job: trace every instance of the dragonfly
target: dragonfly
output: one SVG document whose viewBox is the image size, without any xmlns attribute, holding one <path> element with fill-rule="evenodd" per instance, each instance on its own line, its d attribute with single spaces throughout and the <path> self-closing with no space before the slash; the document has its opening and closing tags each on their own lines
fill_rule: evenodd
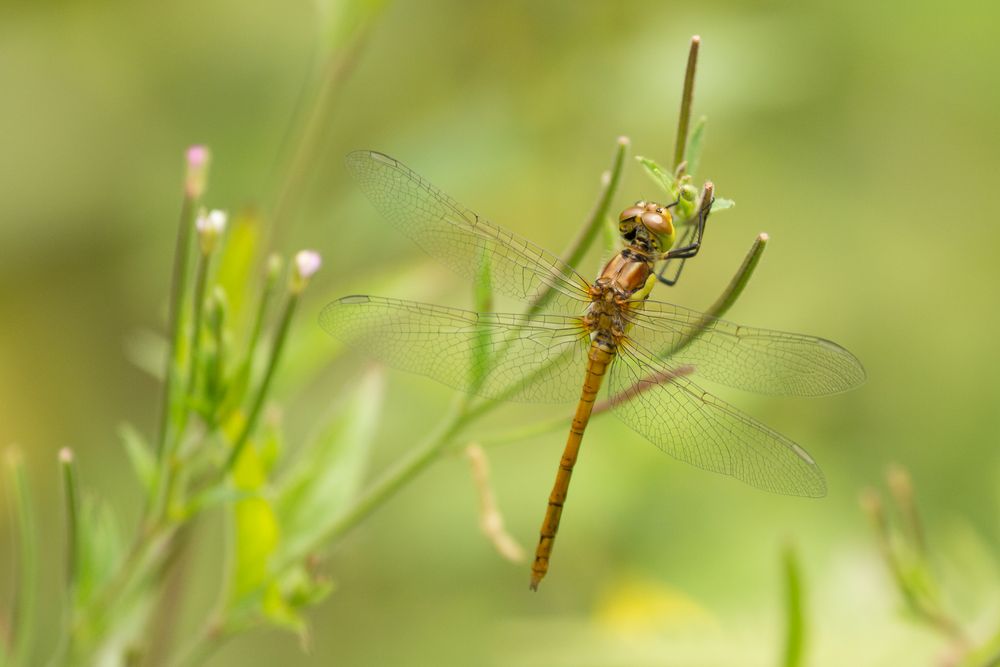
<svg viewBox="0 0 1000 667">
<path fill-rule="evenodd" d="M 577 403 L 541 527 L 529 585 L 535 591 L 548 569 L 571 478 L 598 393 L 605 385 L 612 413 L 667 454 L 702 469 L 728 475 L 767 492 L 819 498 L 827 493 L 824 475 L 804 448 L 700 387 L 696 378 L 760 394 L 814 396 L 840 393 L 863 383 L 866 374 L 858 358 L 836 343 L 812 336 L 743 326 L 690 309 L 648 298 L 656 282 L 673 283 L 662 270 L 667 264 L 686 261 L 698 254 L 711 205 L 711 189 L 708 185 L 693 221 L 674 220 L 675 205 L 640 201 L 619 214 L 619 231 L 624 247 L 607 262 L 592 283 L 554 255 L 464 207 L 392 157 L 373 151 L 354 151 L 347 156 L 346 165 L 369 200 L 391 226 L 460 275 L 473 282 L 488 280 L 492 289 L 530 304 L 521 314 L 480 312 L 370 295 L 349 295 L 326 305 L 320 316 L 320 325 L 337 340 L 393 367 L 432 378 L 446 385 L 486 399 L 536 403 Z"/>
</svg>

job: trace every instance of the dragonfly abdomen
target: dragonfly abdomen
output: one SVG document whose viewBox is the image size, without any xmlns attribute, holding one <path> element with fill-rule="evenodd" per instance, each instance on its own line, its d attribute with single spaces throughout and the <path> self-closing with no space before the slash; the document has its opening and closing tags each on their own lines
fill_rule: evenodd
<svg viewBox="0 0 1000 667">
<path fill-rule="evenodd" d="M 589 421 L 597 395 L 608 367 L 615 356 L 615 348 L 613 340 L 608 332 L 598 330 L 590 347 L 587 366 L 580 398 L 575 413 L 542 524 L 540 530 L 540 536 L 532 569 L 530 588 L 536 590 L 541 580 L 546 574 L 573 470 L 575 466 L 583 436 Z"/>
</svg>

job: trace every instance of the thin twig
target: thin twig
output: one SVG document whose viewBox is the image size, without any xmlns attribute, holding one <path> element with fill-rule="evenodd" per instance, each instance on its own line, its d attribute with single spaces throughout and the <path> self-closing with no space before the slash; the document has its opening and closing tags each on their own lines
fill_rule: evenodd
<svg viewBox="0 0 1000 667">
<path fill-rule="evenodd" d="M 514 563 L 524 562 L 525 553 L 523 548 L 504 527 L 503 517 L 499 509 L 490 480 L 489 464 L 484 449 L 478 443 L 470 443 L 464 451 L 469 462 L 479 501 L 480 529 L 502 557 Z"/>
<path fill-rule="evenodd" d="M 698 54 L 700 43 L 700 37 L 696 35 L 691 38 L 683 91 L 679 117 L 675 147 L 674 165 L 675 169 L 684 161 L 690 119 L 693 100 L 693 94 Z"/>
</svg>

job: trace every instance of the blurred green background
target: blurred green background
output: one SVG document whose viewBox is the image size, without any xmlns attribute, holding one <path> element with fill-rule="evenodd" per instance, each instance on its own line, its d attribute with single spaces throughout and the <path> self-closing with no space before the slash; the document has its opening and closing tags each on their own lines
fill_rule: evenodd
<svg viewBox="0 0 1000 667">
<path fill-rule="evenodd" d="M 911 469 L 934 551 L 951 585 L 955 612 L 983 636 L 998 624 L 1000 521 L 1000 310 L 997 306 L 1000 234 L 992 190 L 1000 170 L 999 6 L 985 2 L 756 2 L 484 3 L 400 0 L 386 7 L 333 106 L 329 136 L 281 240 L 283 250 L 316 247 L 326 263 L 298 320 L 288 368 L 314 370 L 306 392 L 287 395 L 290 431 L 307 432 L 313 414 L 358 380 L 365 360 L 331 358 L 314 318 L 325 300 L 364 291 L 469 307 L 469 289 L 388 229 L 342 170 L 342 155 L 352 148 L 374 148 L 393 154 L 476 211 L 556 252 L 565 246 L 590 208 L 618 135 L 630 136 L 634 152 L 670 161 L 688 38 L 703 36 L 694 113 L 710 117 L 701 170 L 738 208 L 712 218 L 705 251 L 660 298 L 700 309 L 714 301 L 760 230 L 773 238 L 758 272 L 730 318 L 747 324 L 812 333 L 839 341 L 863 359 L 871 379 L 855 393 L 810 401 L 725 394 L 744 409 L 806 446 L 827 473 L 830 495 L 820 502 L 773 496 L 674 462 L 612 418 L 597 418 L 586 439 L 549 577 L 537 595 L 527 593 L 528 568 L 501 561 L 477 529 L 476 494 L 464 459 L 444 459 L 353 532 L 328 563 L 338 590 L 312 617 L 313 641 L 304 653 L 293 636 L 265 630 L 229 643 L 211 665 L 473 665 L 776 665 L 782 637 L 780 551 L 792 541 L 802 557 L 810 624 L 809 656 L 813 665 L 931 665 L 945 651 L 942 641 L 905 619 L 856 500 L 861 489 L 879 483 L 890 461 Z M 215 154 L 207 204 L 232 210 L 273 205 L 287 134 L 322 41 L 315 7 L 307 2 L 184 2 L 3 3 L 0 7 L 0 313 L 0 443 L 19 443 L 42 499 L 46 608 L 57 609 L 61 531 L 56 451 L 67 444 L 77 449 L 84 483 L 110 498 L 130 525 L 139 495 L 114 430 L 123 418 L 153 430 L 159 386 L 127 359 L 136 331 L 162 329 L 185 146 L 205 142 Z M 564 438 L 556 434 L 489 450 L 496 493 L 511 533 L 532 548 Z M 447 410 L 452 391 L 421 378 L 392 371 L 372 474 L 396 459 Z M 199 590 L 183 613 L 182 628 L 199 622 L 219 567 L 217 524 L 207 525 L 194 576 Z M 469 436 L 550 416 L 551 408 L 510 405 Z M 631 163 L 615 206 L 656 194 L 651 182 Z"/>
</svg>

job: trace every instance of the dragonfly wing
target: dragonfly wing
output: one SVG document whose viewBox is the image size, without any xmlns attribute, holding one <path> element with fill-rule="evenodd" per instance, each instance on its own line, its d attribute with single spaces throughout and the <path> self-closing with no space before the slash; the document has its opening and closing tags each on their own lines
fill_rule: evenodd
<svg viewBox="0 0 1000 667">
<path fill-rule="evenodd" d="M 579 398 L 590 341 L 579 317 L 548 315 L 525 316 L 512 314 L 480 313 L 414 302 L 370 296 L 349 296 L 330 303 L 321 311 L 320 324 L 324 330 L 345 344 L 399 369 L 430 377 L 446 385 L 487 398 L 529 402 L 570 402 Z"/>
<path fill-rule="evenodd" d="M 629 426 L 674 458 L 704 469 L 732 476 L 750 485 L 767 491 L 791 495 L 818 497 L 825 495 L 826 487 L 822 472 L 807 452 L 797 444 L 697 386 L 681 374 L 671 374 L 672 380 L 660 382 L 649 379 L 652 372 L 662 377 L 669 372 L 664 364 L 649 353 L 631 344 L 622 346 L 610 372 L 609 389 L 611 395 L 623 399 L 614 401 L 613 412 Z"/>
<path fill-rule="evenodd" d="M 588 291 L 589 283 L 572 268 L 547 251 L 482 218 L 430 184 L 404 165 L 389 156 L 371 151 L 354 151 L 346 157 L 347 166 L 366 195 L 387 221 L 410 238 L 423 250 L 466 278 L 476 280 L 480 273 L 479 268 L 484 259 L 489 261 L 492 287 L 517 299 L 534 302 L 551 287 L 551 295 L 544 305 L 546 310 L 569 314 L 579 313 L 589 298 Z"/>
<path fill-rule="evenodd" d="M 699 377 L 731 387 L 766 394 L 812 396 L 839 393 L 860 385 L 866 378 L 864 368 L 856 357 L 844 348 L 831 341 L 806 335 L 748 327 L 708 316 L 699 312 L 663 302 L 647 301 L 631 314 L 632 327 L 627 334 L 638 345 L 673 365 L 691 365 Z"/>
</svg>

